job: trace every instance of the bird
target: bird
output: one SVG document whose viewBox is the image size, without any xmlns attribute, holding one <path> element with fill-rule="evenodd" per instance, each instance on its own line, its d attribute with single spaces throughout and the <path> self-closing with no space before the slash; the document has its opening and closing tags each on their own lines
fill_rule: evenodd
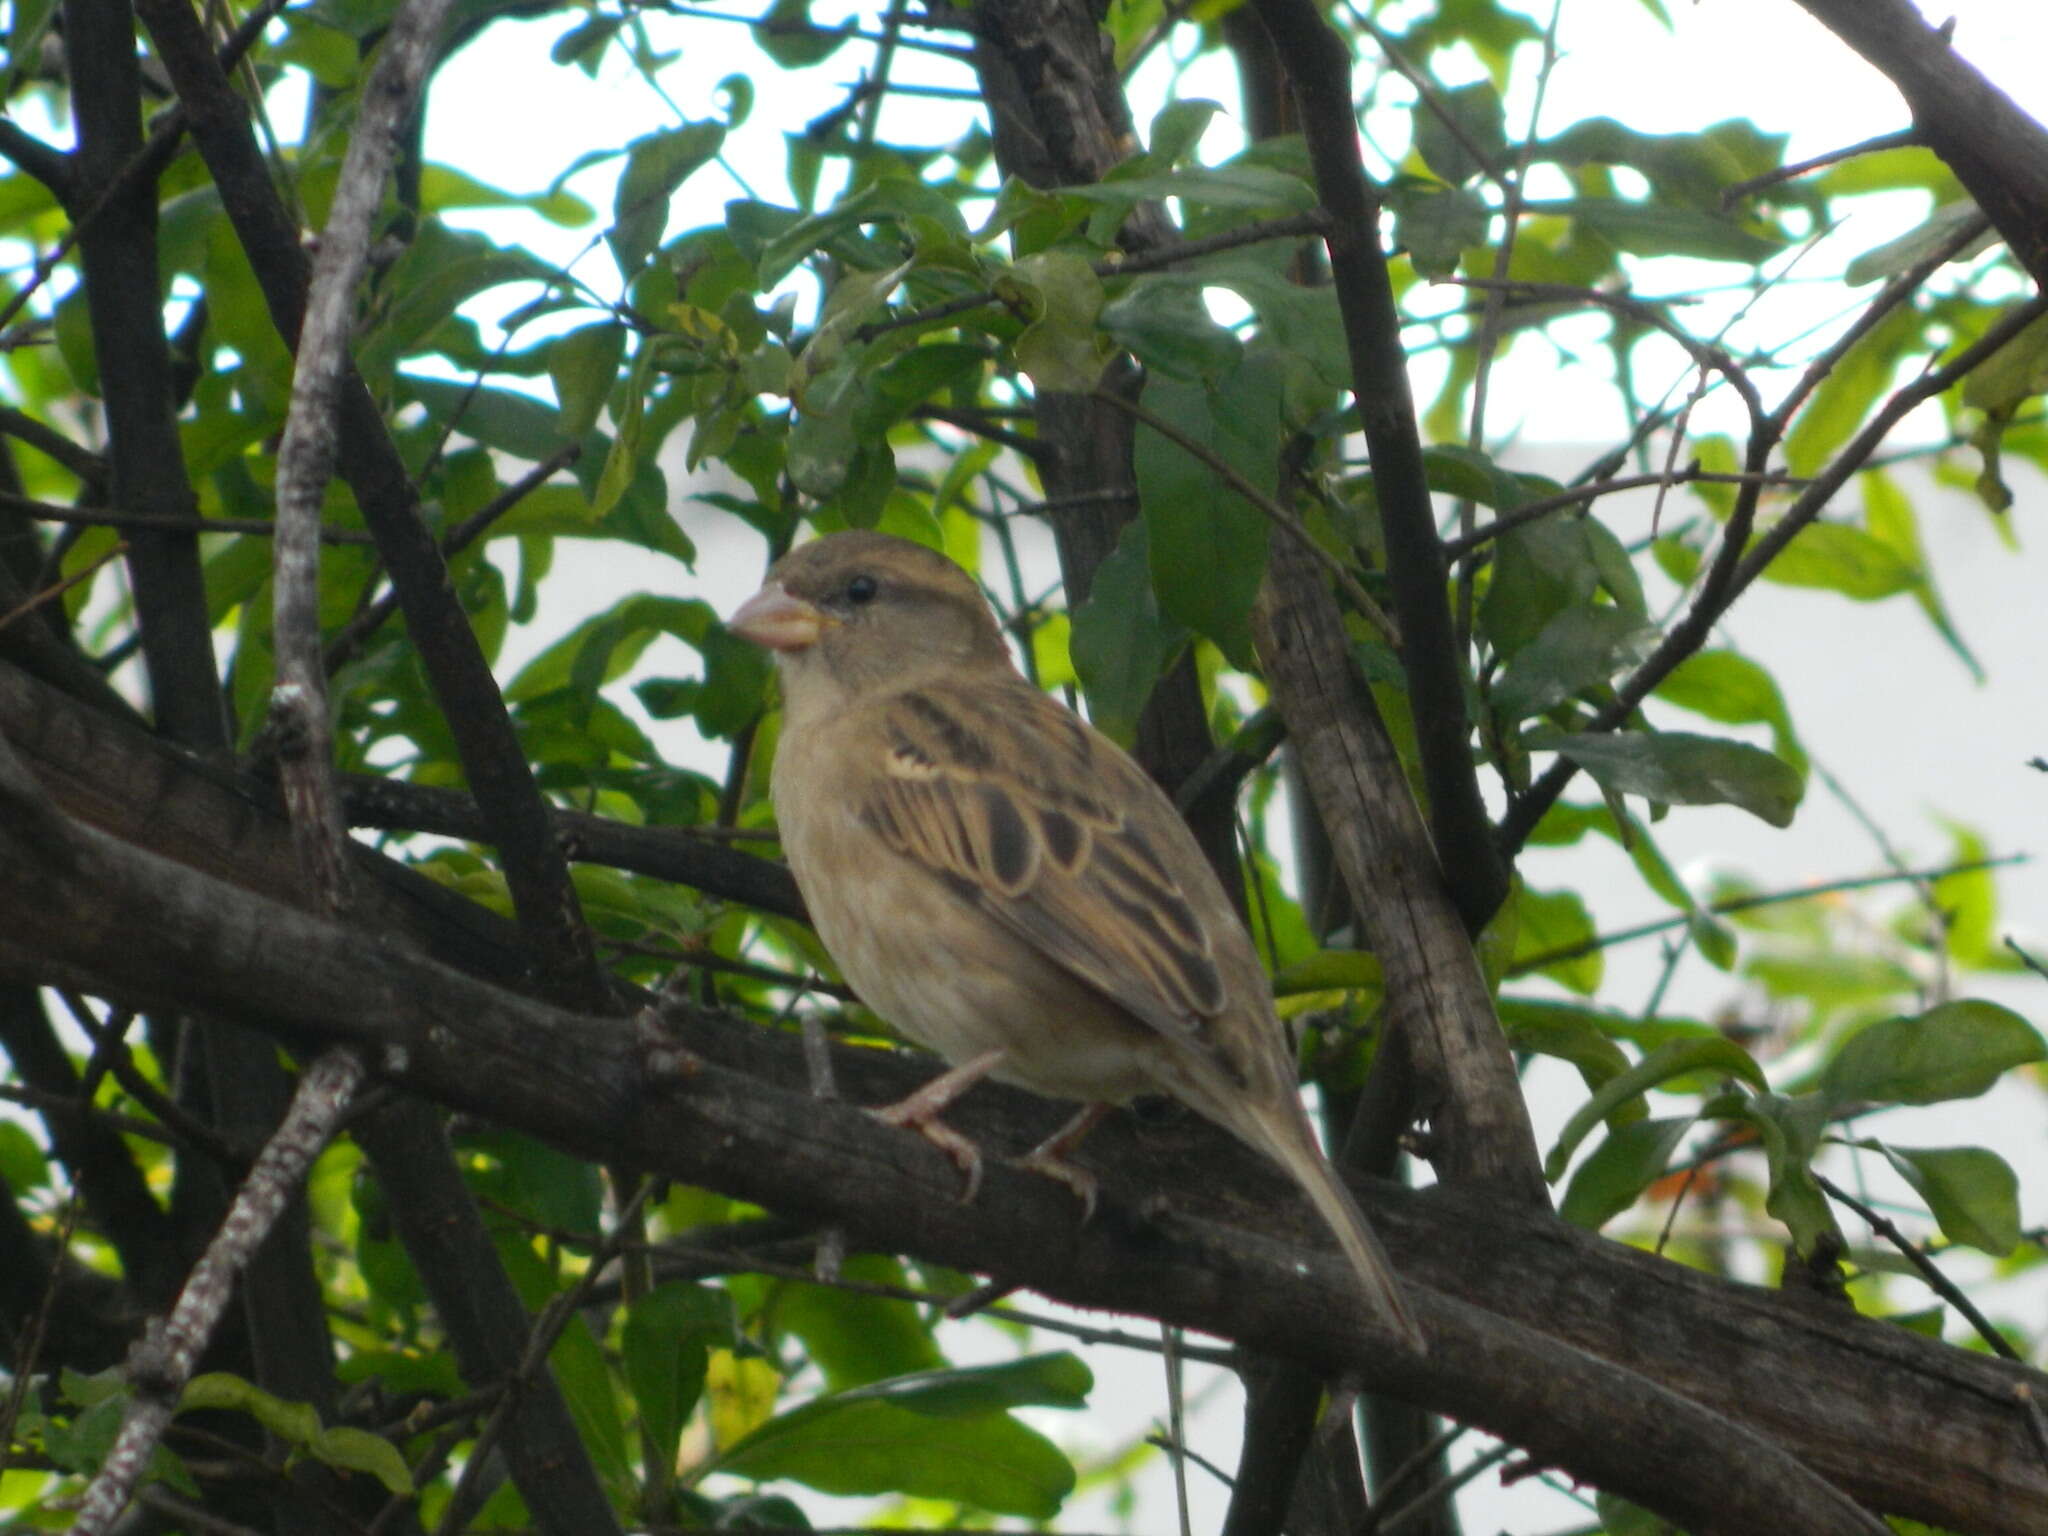
<svg viewBox="0 0 2048 1536">
<path fill-rule="evenodd" d="M 774 655 L 783 713 L 769 782 L 778 835 L 820 939 L 859 998 L 905 1036 L 945 1058 L 951 1068 L 900 1102 L 872 1113 L 924 1135 L 962 1167 L 970 1200 L 981 1176 L 979 1148 L 939 1118 L 948 1104 L 985 1076 L 1085 1107 L 1022 1162 L 1071 1186 L 1092 1213 L 1096 1180 L 1066 1157 L 1109 1108 L 1145 1094 L 1172 1097 L 1280 1164 L 1333 1232 L 1377 1321 L 1412 1349 L 1425 1350 L 1425 1337 L 1382 1246 L 1321 1150 L 1299 1095 L 1293 1055 L 1249 934 L 1174 803 L 1125 751 L 1018 672 L 996 618 L 970 574 L 943 554 L 894 535 L 856 529 L 825 534 L 783 555 L 726 626 Z"/>
</svg>

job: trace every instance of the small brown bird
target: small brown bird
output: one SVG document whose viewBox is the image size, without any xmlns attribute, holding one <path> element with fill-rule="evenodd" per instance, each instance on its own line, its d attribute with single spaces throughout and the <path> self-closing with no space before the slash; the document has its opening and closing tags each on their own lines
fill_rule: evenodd
<svg viewBox="0 0 2048 1536">
<path fill-rule="evenodd" d="M 983 1075 L 1090 1106 L 1025 1161 L 1093 1201 L 1094 1178 L 1063 1158 L 1108 1107 L 1153 1092 L 1173 1097 L 1277 1161 L 1296 1180 L 1338 1238 L 1376 1313 L 1413 1348 L 1424 1340 L 1384 1252 L 1317 1145 L 1264 972 L 1234 909 L 1171 801 L 1123 750 L 1018 675 L 989 606 L 962 568 L 920 545 L 874 532 L 839 532 L 789 553 L 730 621 L 732 631 L 776 653 L 785 710 L 772 785 L 780 837 L 821 938 L 861 998 L 906 1035 L 946 1057 L 954 1069 L 880 1115 L 924 1133 L 956 1159 L 976 1188 L 980 1158 L 972 1142 L 937 1121 L 942 1109 Z"/>
</svg>

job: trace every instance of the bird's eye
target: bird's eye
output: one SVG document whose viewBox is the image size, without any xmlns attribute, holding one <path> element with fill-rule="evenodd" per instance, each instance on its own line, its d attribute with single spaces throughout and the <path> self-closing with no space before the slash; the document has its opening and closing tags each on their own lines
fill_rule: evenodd
<svg viewBox="0 0 2048 1536">
<path fill-rule="evenodd" d="M 871 601 L 878 595 L 879 583 L 872 575 L 861 574 L 852 578 L 848 583 L 845 590 L 845 597 L 848 602 L 855 605 L 863 605 Z"/>
</svg>

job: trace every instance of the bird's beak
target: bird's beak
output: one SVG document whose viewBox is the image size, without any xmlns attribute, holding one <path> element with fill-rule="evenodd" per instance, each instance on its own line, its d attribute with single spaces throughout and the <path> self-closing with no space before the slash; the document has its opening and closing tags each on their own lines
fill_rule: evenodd
<svg viewBox="0 0 2048 1536">
<path fill-rule="evenodd" d="M 794 652 L 804 650 L 817 642 L 827 617 L 812 604 L 792 595 L 778 582 L 769 582 L 737 609 L 727 623 L 727 629 L 744 639 L 775 652 Z"/>
</svg>

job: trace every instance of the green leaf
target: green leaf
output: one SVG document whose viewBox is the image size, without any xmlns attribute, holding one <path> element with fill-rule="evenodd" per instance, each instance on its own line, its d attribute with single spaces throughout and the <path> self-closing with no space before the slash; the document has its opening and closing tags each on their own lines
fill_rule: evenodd
<svg viewBox="0 0 2048 1536">
<path fill-rule="evenodd" d="M 775 0 L 760 24 L 753 29 L 755 44 L 782 69 L 795 70 L 821 63 L 839 49 L 858 29 L 856 20 L 849 19 L 834 30 L 814 24 L 809 17 L 810 0 Z"/>
<path fill-rule="evenodd" d="M 17 1193 L 39 1189 L 48 1183 L 49 1162 L 42 1149 L 22 1126 L 11 1121 L 0 1122 L 0 1180 Z"/>
<path fill-rule="evenodd" d="M 1913 504 L 1886 470 L 1865 470 L 1858 478 L 1864 504 L 1865 526 L 1870 535 L 1890 547 L 1907 566 L 1920 574 L 1911 591 L 1915 600 L 1935 630 L 1980 685 L 1986 680 L 1985 672 L 1956 627 L 1938 590 L 1920 540 L 1918 521 Z"/>
<path fill-rule="evenodd" d="M 321 1430 L 307 1443 L 306 1450 L 324 1464 L 346 1472 L 364 1472 L 375 1478 L 394 1497 L 409 1498 L 415 1491 L 407 1464 L 396 1446 L 381 1436 L 360 1428 L 343 1425 Z"/>
<path fill-rule="evenodd" d="M 1683 1536 L 1674 1525 L 1651 1512 L 1614 1494 L 1599 1491 L 1594 1498 L 1600 1532 L 1605 1536 Z M 1644 0 L 1654 9 L 1656 0 Z"/>
<path fill-rule="evenodd" d="M 1454 274 L 1466 249 L 1485 243 L 1492 212 L 1479 194 L 1462 187 L 1408 186 L 1392 188 L 1386 200 L 1396 215 L 1396 240 L 1405 249 L 1419 274 L 1440 278 Z"/>
<path fill-rule="evenodd" d="M 295 65 L 302 68 L 328 91 L 343 91 L 354 83 L 362 61 L 362 47 L 355 36 L 299 14 L 288 21 L 286 36 L 267 51 L 266 63 L 272 65 Z"/>
<path fill-rule="evenodd" d="M 880 1400 L 841 1402 L 828 1398 L 770 1420 L 720 1458 L 717 1469 L 757 1481 L 787 1478 L 828 1493 L 851 1496 L 887 1494 L 965 1503 L 989 1512 L 1042 1520 L 1053 1517 L 1076 1481 L 1073 1466 L 1049 1439 L 1004 1414 L 939 1420 Z"/>
<path fill-rule="evenodd" d="M 1251 306 L 1258 316 L 1263 339 L 1288 356 L 1303 361 L 1330 388 L 1349 389 L 1350 365 L 1342 320 L 1331 285 L 1306 285 L 1293 281 L 1286 271 L 1239 252 L 1202 262 L 1189 274 L 1158 274 L 1161 281 L 1184 281 L 1196 287 L 1214 286 L 1229 289 Z"/>
<path fill-rule="evenodd" d="M 557 187 L 542 193 L 518 194 L 489 186 L 456 167 L 428 163 L 422 170 L 420 196 L 423 209 L 436 212 L 453 208 L 526 208 L 562 228 L 580 228 L 593 218 L 593 210 L 579 198 Z"/>
<path fill-rule="evenodd" d="M 1820 1080 L 1823 1094 L 1834 1104 L 1872 1103 L 1925 1104 L 1980 1096 L 2013 1067 L 2048 1059 L 2048 1048 L 2031 1024 L 2007 1008 L 1980 999 L 1947 1002 L 1916 1016 L 1892 1018 L 1874 1023 L 1851 1037 L 1827 1064 Z"/>
<path fill-rule="evenodd" d="M 673 1462 L 682 1432 L 702 1393 L 711 1346 L 730 1347 L 735 1334 L 731 1297 L 708 1286 L 669 1282 L 634 1300 L 629 1307 L 621 1341 L 621 1359 L 645 1432 L 656 1448 Z"/>
<path fill-rule="evenodd" d="M 1544 729 L 1531 732 L 1523 741 L 1529 751 L 1557 751 L 1585 769 L 1610 793 L 1639 795 L 1656 803 L 1690 805 L 1732 804 L 1779 828 L 1790 825 L 1805 786 L 1799 771 L 1771 753 L 1740 742 L 1685 733 L 1590 735 Z"/>
<path fill-rule="evenodd" d="M 1783 696 L 1770 672 L 1754 660 L 1729 650 L 1704 650 L 1682 661 L 1654 691 L 1657 698 L 1724 724 L 1764 724 L 1772 730 L 1772 751 L 1803 773 L 1808 760 L 1794 730 Z"/>
<path fill-rule="evenodd" d="M 917 1308 L 908 1302 L 875 1295 L 858 1295 L 833 1287 L 791 1283 L 776 1289 L 772 1316 L 777 1327 L 803 1340 L 807 1357 L 822 1372 L 828 1391 L 844 1391 L 892 1378 L 912 1380 L 920 1373 L 945 1367 L 945 1360 Z M 910 1284 L 899 1261 L 880 1255 L 853 1255 L 844 1263 L 843 1278 L 855 1284 L 900 1288 Z"/>
<path fill-rule="evenodd" d="M 1510 1021 L 1505 1009 L 1502 1020 L 1511 1049 L 1518 1053 L 1532 1052 L 1568 1062 L 1575 1067 L 1590 1090 L 1595 1090 L 1630 1068 L 1630 1058 L 1585 1009 L 1567 1006 L 1555 1009 L 1524 1009 Z"/>
<path fill-rule="evenodd" d="M 1979 1147 L 1913 1149 L 1897 1147 L 1875 1140 L 1861 1140 L 1856 1145 L 1881 1153 L 1922 1198 L 1948 1240 L 2003 1258 L 2013 1252 L 2021 1237 L 2018 1179 L 2011 1167 L 1995 1152 Z"/>
<path fill-rule="evenodd" d="M 1496 541 L 1494 568 L 1478 613 L 1483 631 L 1502 661 L 1509 660 L 1544 629 L 1557 614 L 1572 606 L 1588 604 L 1600 581 L 1600 571 L 1583 528 L 1571 520 L 1545 519 L 1513 529 Z"/>
<path fill-rule="evenodd" d="M 1816 522 L 1802 529 L 1762 572 L 1764 579 L 1783 585 L 1833 590 L 1857 601 L 1875 601 L 1916 587 L 1923 579 L 1921 571 L 1906 562 L 1895 548 L 1860 529 L 1838 523 Z"/>
<path fill-rule="evenodd" d="M 1889 386 L 1905 349 L 1920 340 L 1924 319 L 1908 305 L 1892 312 L 1859 339 L 1847 351 L 1816 388 L 1785 439 L 1786 463 L 1791 474 L 1803 477 L 1814 475 L 1854 435 L 1879 397 Z"/>
<path fill-rule="evenodd" d="M 1267 530 L 1262 514 L 1220 481 L 1208 464 L 1155 432 L 1139 427 L 1135 452 L 1136 477 L 1147 530 L 1147 556 L 1162 614 L 1214 640 L 1237 665 L 1250 665 L 1249 614 L 1267 563 Z M 1252 350 L 1213 390 L 1172 378 L 1154 379 L 1146 392 L 1146 406 L 1231 466 L 1257 489 L 1271 495 L 1277 484 L 1282 369 L 1269 351 Z"/>
<path fill-rule="evenodd" d="M 1983 217 L 1975 202 L 1966 199 L 1938 207 L 1919 226 L 1858 255 L 1845 268 L 1843 280 L 1854 287 L 1894 277 L 1931 258 L 1956 237 L 1963 227 Z M 1979 238 L 1947 259 L 1951 262 L 1966 260 L 1989 248 L 1998 237 L 1994 230 L 1986 230 Z"/>
<path fill-rule="evenodd" d="M 1964 379 L 1962 390 L 1965 403 L 1987 411 L 2009 410 L 2048 387 L 2048 316 L 2030 323 Z"/>
<path fill-rule="evenodd" d="M 1575 1170 L 1558 1210 L 1564 1220 L 1593 1232 L 1634 1204 L 1644 1191 L 1664 1175 L 1674 1153 L 1697 1120 L 1694 1116 L 1638 1120 L 1611 1128 L 1601 1143 Z"/>
<path fill-rule="evenodd" d="M 1091 722 L 1126 747 L 1134 740 L 1138 718 L 1158 678 L 1188 640 L 1186 627 L 1161 615 L 1148 568 L 1147 523 L 1139 517 L 1124 525 L 1115 550 L 1098 566 L 1088 599 L 1073 611 L 1069 652 L 1088 702 Z"/>
<path fill-rule="evenodd" d="M 1240 359 L 1244 347 L 1235 334 L 1212 319 L 1198 289 L 1172 274 L 1145 274 L 1131 281 L 1122 293 L 1105 304 L 1098 318 L 1103 331 L 1152 369 L 1184 379 L 1214 379 Z"/>
<path fill-rule="evenodd" d="M 979 1416 L 1018 1407 L 1039 1406 L 1072 1409 L 1083 1408 L 1094 1383 L 1092 1373 L 1078 1356 L 1062 1351 L 1029 1356 L 989 1366 L 924 1370 L 878 1381 L 835 1395 L 840 1403 L 870 1400 L 886 1401 L 921 1414 L 943 1417 Z"/>
<path fill-rule="evenodd" d="M 1240 162 L 1211 168 L 1195 167 L 1159 173 L 1107 178 L 1097 183 L 1057 188 L 1058 196 L 1105 204 L 1134 205 L 1140 202 L 1177 198 L 1208 207 L 1281 213 L 1304 212 L 1316 206 L 1317 196 L 1312 186 L 1301 178 L 1262 164 Z"/>
<path fill-rule="evenodd" d="M 1564 1174 L 1574 1151 L 1592 1129 L 1641 1094 L 1671 1080 L 1700 1071 L 1738 1077 L 1760 1091 L 1768 1089 L 1763 1070 L 1747 1052 L 1727 1038 L 1716 1035 L 1671 1040 L 1647 1053 L 1634 1067 L 1608 1080 L 1571 1116 L 1545 1160 L 1545 1177 L 1553 1183 Z"/>
<path fill-rule="evenodd" d="M 621 273 L 629 278 L 639 271 L 660 241 L 668 223 L 670 199 L 687 178 L 718 155 L 726 132 L 723 124 L 708 121 L 660 131 L 635 140 L 628 148 L 626 165 L 614 195 L 613 225 L 606 237 Z"/>
<path fill-rule="evenodd" d="M 1560 491 L 1559 483 L 1545 476 L 1511 471 L 1482 451 L 1451 443 L 1425 447 L 1422 452 L 1426 483 L 1432 491 L 1470 501 L 1497 511 L 1513 511 L 1530 501 Z M 1581 531 L 1594 526 L 1589 520 L 1560 518 L 1556 521 Z"/>
<path fill-rule="evenodd" d="M 383 315 L 357 347 L 357 365 L 372 379 L 383 380 L 407 357 L 431 349 L 435 332 L 470 298 L 509 283 L 550 281 L 554 270 L 522 249 L 501 247 L 480 234 L 448 228 L 438 220 L 423 220 L 415 239 L 391 275 L 387 291 L 394 295 Z"/>
<path fill-rule="evenodd" d="M 1981 969 L 2006 967 L 2011 959 L 2000 943 L 1996 881 L 1991 868 L 1976 868 L 1943 875 L 1933 883 L 1930 904 L 1942 914 L 1941 942 L 1957 965 Z M 1944 822 L 1951 838 L 1949 861 L 1952 865 L 1978 863 L 1989 858 L 1989 849 L 1982 836 L 1961 823 Z"/>
<path fill-rule="evenodd" d="M 1412 109 L 1414 148 L 1430 171 L 1454 188 L 1490 170 L 1499 172 L 1507 147 L 1504 107 L 1491 83 L 1483 81 L 1433 93 L 1435 101 L 1419 100 Z M 1475 157 L 1474 150 L 1487 158 L 1483 161 Z"/>
<path fill-rule="evenodd" d="M 304 1447 L 321 1431 L 318 1413 L 309 1403 L 285 1400 L 263 1390 L 245 1378 L 226 1372 L 211 1372 L 192 1377 L 180 1395 L 177 1411 L 181 1413 L 212 1409 L 245 1413 L 258 1421 L 268 1431 L 293 1446 Z"/>
<path fill-rule="evenodd" d="M 1589 689 L 1602 685 L 1618 671 L 1642 661 L 1656 644 L 1657 629 L 1619 607 L 1570 607 L 1555 615 L 1536 636 L 1509 661 L 1494 686 L 1489 701 L 1504 725 L 1542 712 Z"/>
<path fill-rule="evenodd" d="M 996 285 L 996 290 L 1027 322 L 1013 349 L 1017 363 L 1030 376 L 1039 393 L 1086 393 L 1092 390 L 1114 352 L 1114 346 L 1095 324 L 1104 304 L 1103 284 L 1087 260 L 1069 252 L 1050 251 L 1024 257 Z"/>
<path fill-rule="evenodd" d="M 487 386 L 472 388 L 466 384 L 402 373 L 394 381 L 400 394 L 419 402 L 436 423 L 451 426 L 474 442 L 529 462 L 545 459 L 574 441 L 561 432 L 557 411 L 539 398 Z"/>
<path fill-rule="evenodd" d="M 562 433 L 570 438 L 580 438 L 592 430 L 616 379 L 625 344 L 625 327 L 609 321 L 571 331 L 549 341 L 546 350 L 548 372 L 556 392 Z"/>
<path fill-rule="evenodd" d="M 1639 171 L 1650 181 L 1657 201 L 1685 205 L 1695 209 L 1719 210 L 1723 188 L 1780 165 L 1784 136 L 1759 137 L 1748 123 L 1724 123 L 1702 132 L 1660 135 L 1641 133 L 1607 116 L 1584 119 L 1534 147 L 1533 158 L 1571 167 L 1620 164 Z"/>
<path fill-rule="evenodd" d="M 1521 883 L 1512 896 L 1509 920 L 1513 923 L 1514 945 L 1508 969 L 1511 974 L 1534 968 L 1580 995 L 1590 995 L 1597 990 L 1604 973 L 1604 955 L 1592 945 L 1596 932 L 1582 898 L 1574 891 L 1539 892 Z M 1538 957 L 1577 949 L 1583 952 L 1537 965 Z"/>
<path fill-rule="evenodd" d="M 81 393 L 97 397 L 100 390 L 100 371 L 92 333 L 90 312 L 85 286 L 80 283 L 57 302 L 54 315 L 54 332 L 57 348 L 74 385 Z"/>
<path fill-rule="evenodd" d="M 991 1512 L 1049 1519 L 1074 1484 L 1073 1467 L 1051 1442 L 1000 1411 L 1015 1406 L 1081 1407 L 1093 1380 L 1078 1358 L 1061 1352 L 988 1367 L 926 1371 L 823 1397 L 771 1419 L 720 1457 L 718 1469 L 759 1480 L 786 1476 L 824 1491 L 845 1494 L 894 1493 L 967 1502 Z"/>
<path fill-rule="evenodd" d="M 1685 207 L 1603 198 L 1578 198 L 1552 201 L 1534 201 L 1526 205 L 1529 212 L 1571 218 L 1623 252 L 1640 256 L 1685 256 L 1755 265 L 1780 251 L 1783 241 L 1758 235 L 1727 218 Z"/>
<path fill-rule="evenodd" d="M 630 1499 L 637 1490 L 638 1482 L 627 1447 L 626 1433 L 613 1376 L 585 1318 L 577 1316 L 570 1320 L 547 1357 L 578 1435 L 590 1452 L 591 1460 L 614 1503 Z"/>
<path fill-rule="evenodd" d="M 1821 1095 L 1806 1094 L 1790 1098 L 1771 1093 L 1759 1093 L 1738 1102 L 1739 1117 L 1756 1129 L 1765 1147 L 1769 1179 L 1765 1209 L 1788 1227 L 1799 1255 L 1811 1258 L 1823 1238 L 1841 1236 L 1830 1205 L 1811 1172 L 1811 1163 L 1828 1123 L 1829 1106 Z"/>
</svg>

